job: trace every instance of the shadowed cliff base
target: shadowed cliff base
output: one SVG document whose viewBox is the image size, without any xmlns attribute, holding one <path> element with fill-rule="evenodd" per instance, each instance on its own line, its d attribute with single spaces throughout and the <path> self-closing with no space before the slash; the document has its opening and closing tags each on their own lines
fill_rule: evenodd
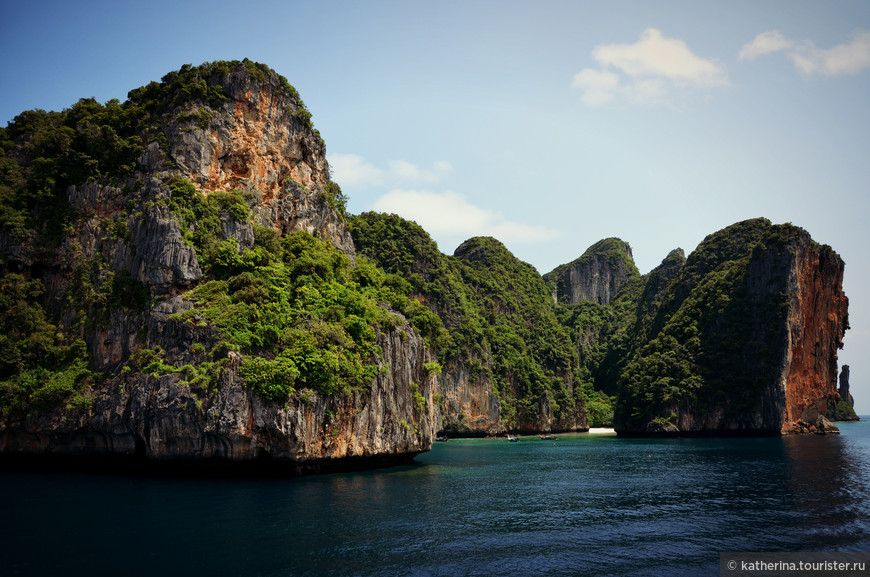
<svg viewBox="0 0 870 577">
<path fill-rule="evenodd" d="M 103 455 L 13 454 L 0 454 L 0 472 L 77 473 L 85 474 L 199 478 L 282 478 L 372 470 L 418 464 L 413 460 L 420 452 L 386 456 L 330 458 L 297 462 L 265 456 L 245 461 L 237 461 L 215 458 L 185 459 L 151 459 L 139 456 Z"/>
</svg>

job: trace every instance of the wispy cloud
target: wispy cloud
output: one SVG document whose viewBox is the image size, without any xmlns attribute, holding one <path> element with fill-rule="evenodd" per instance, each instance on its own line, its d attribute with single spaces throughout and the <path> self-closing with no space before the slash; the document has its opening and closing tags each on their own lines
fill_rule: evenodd
<svg viewBox="0 0 870 577">
<path fill-rule="evenodd" d="M 776 30 L 772 30 L 758 35 L 753 41 L 748 43 L 743 46 L 738 55 L 738 60 L 753 60 L 761 56 L 780 51 L 789 50 L 794 48 L 795 43 L 782 35 L 780 31 Z"/>
<path fill-rule="evenodd" d="M 442 161 L 436 161 L 433 165 L 432 169 L 424 169 L 404 160 L 398 160 L 388 162 L 390 174 L 399 180 L 410 182 L 421 182 L 430 183 L 437 182 L 452 172 L 452 168 L 449 163 Z"/>
<path fill-rule="evenodd" d="M 777 29 L 760 34 L 743 46 L 738 55 L 739 60 L 754 60 L 762 56 L 782 51 L 800 71 L 808 75 L 817 74 L 832 76 L 858 73 L 870 67 L 870 32 L 860 30 L 854 33 L 850 42 L 839 44 L 828 49 L 819 49 L 810 41 L 797 42 L 786 37 Z"/>
<path fill-rule="evenodd" d="M 362 187 L 388 185 L 431 183 L 438 182 L 447 176 L 452 172 L 452 166 L 446 161 L 435 161 L 430 168 L 424 168 L 404 160 L 392 160 L 388 162 L 386 168 L 380 168 L 369 162 L 362 156 L 355 154 L 329 154 L 328 160 L 333 172 L 333 179 L 343 186 Z"/>
<path fill-rule="evenodd" d="M 584 68 L 573 77 L 572 87 L 581 91 L 581 100 L 588 106 L 599 106 L 615 100 L 622 100 L 637 104 L 658 104 L 675 95 L 693 90 L 730 85 L 726 68 L 714 60 L 698 56 L 680 39 L 665 37 L 660 30 L 651 28 L 644 31 L 637 42 L 630 44 L 609 44 L 597 46 L 592 53 L 592 57 L 598 64 L 599 68 Z"/>
<path fill-rule="evenodd" d="M 376 211 L 397 214 L 409 220 L 413 220 L 434 236 L 449 236 L 463 239 L 473 236 L 493 236 L 504 242 L 524 242 L 549 240 L 557 236 L 554 232 L 546 228 L 533 226 L 508 220 L 498 213 L 478 207 L 470 202 L 463 196 L 453 191 L 437 192 L 409 189 L 394 189 L 377 199 L 373 207 Z"/>
<path fill-rule="evenodd" d="M 382 187 L 390 190 L 377 198 L 371 206 L 371 210 L 397 214 L 409 220 L 415 221 L 434 237 L 451 242 L 464 240 L 473 236 L 493 236 L 504 242 L 530 242 L 548 240 L 557 236 L 552 230 L 509 220 L 499 213 L 476 206 L 460 194 L 452 191 L 433 191 L 432 187 L 440 183 L 452 174 L 453 168 L 447 161 L 437 161 L 425 168 L 404 160 L 391 160 L 382 168 L 374 165 L 361 156 L 354 154 L 330 154 L 328 158 L 336 182 L 344 188 L 359 188 Z M 424 188 L 412 188 L 416 185 Z"/>
<path fill-rule="evenodd" d="M 362 156 L 355 154 L 330 154 L 327 158 L 333 174 L 333 179 L 341 185 L 358 186 L 365 186 L 382 184 L 384 176 L 384 172 L 365 160 Z"/>
</svg>

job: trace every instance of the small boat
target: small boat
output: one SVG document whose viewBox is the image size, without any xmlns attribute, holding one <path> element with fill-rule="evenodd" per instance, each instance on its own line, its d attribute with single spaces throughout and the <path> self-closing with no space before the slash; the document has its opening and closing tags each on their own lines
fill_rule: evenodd
<svg viewBox="0 0 870 577">
<path fill-rule="evenodd" d="M 518 442 L 519 440 L 520 439 L 516 436 L 510 436 L 509 434 L 508 439 L 508 441 L 511 442 Z"/>
<path fill-rule="evenodd" d="M 448 442 L 449 440 L 450 439 L 446 436 L 437 436 L 436 439 L 436 441 L 443 442 Z"/>
<path fill-rule="evenodd" d="M 551 434 L 542 434 L 540 435 L 539 435 L 542 440 L 555 440 L 556 438 L 556 436 Z"/>
</svg>

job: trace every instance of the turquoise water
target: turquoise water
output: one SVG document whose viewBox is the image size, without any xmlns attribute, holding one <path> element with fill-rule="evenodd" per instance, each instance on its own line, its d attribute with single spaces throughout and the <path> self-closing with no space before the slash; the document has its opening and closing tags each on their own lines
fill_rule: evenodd
<svg viewBox="0 0 870 577">
<path fill-rule="evenodd" d="M 244 576 L 327 575 L 441 576 L 464 575 L 718 575 L 719 551 L 870 550 L 870 421 L 841 424 L 842 435 L 751 439 L 618 439 L 612 436 L 562 435 L 554 442 L 526 436 L 518 444 L 499 440 L 451 440 L 418 457 L 416 465 L 372 472 L 285 479 L 204 479 L 23 472 L 1 472 L 2 518 L 0 525 L 0 575 L 233 575 Z"/>
</svg>

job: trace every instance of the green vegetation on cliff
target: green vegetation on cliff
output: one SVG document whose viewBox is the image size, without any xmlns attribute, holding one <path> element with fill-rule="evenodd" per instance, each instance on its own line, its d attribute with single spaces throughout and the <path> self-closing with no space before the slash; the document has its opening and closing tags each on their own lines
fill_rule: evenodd
<svg viewBox="0 0 870 577">
<path fill-rule="evenodd" d="M 245 60 L 184 67 L 129 93 L 127 102 L 83 99 L 62 112 L 26 111 L 0 130 L 0 238 L 6 251 L 0 261 L 0 417 L 31 414 L 54 406 L 87 409 L 87 389 L 109 375 L 97 374 L 96 350 L 108 342 L 104 333 L 120 315 L 140 341 L 115 348 L 111 366 L 157 378 L 168 373 L 183 373 L 181 383 L 209 392 L 233 356 L 246 385 L 266 399 L 279 402 L 303 389 L 336 396 L 367 387 L 384 367 L 378 334 L 411 323 L 438 356 L 429 366 L 434 375 L 443 368 L 493 388 L 505 429 L 532 428 L 550 416 L 553 428 L 583 426 L 585 411 L 592 426 L 616 424 L 631 430 L 673 426 L 678 405 L 739 415 L 758 409 L 760 392 L 777 377 L 790 297 L 786 290 L 789 256 L 804 230 L 759 219 L 742 222 L 709 236 L 688 259 L 675 250 L 652 272 L 640 278 L 627 243 L 613 237 L 596 243 L 579 258 L 543 277 L 491 237 L 467 239 L 451 256 L 443 255 L 424 229 L 393 214 L 347 215 L 345 196 L 335 182 L 316 188 L 321 209 L 349 227 L 357 250 L 356 262 L 327 242 L 302 231 L 282 235 L 255 222 L 277 222 L 253 211 L 259 193 L 243 190 L 212 191 L 207 197 L 172 164 L 168 139 L 206 128 L 216 114 L 230 112 L 229 97 L 252 79 L 282 90 L 290 124 L 319 138 L 295 88 L 268 67 Z M 162 347 L 143 348 L 152 307 L 179 294 L 193 305 L 170 318 L 192 343 L 170 358 Z M 611 282 L 593 303 L 569 287 L 585 265 L 610 273 Z M 159 238 L 130 239 L 148 218 L 152 234 L 171 234 L 183 274 L 165 264 Z M 147 249 L 161 254 L 146 266 L 132 254 Z M 163 274 L 184 281 L 155 288 Z M 71 209 L 67 194 L 85 207 Z M 92 206 L 109 197 L 111 206 Z"/>
<path fill-rule="evenodd" d="M 285 397 L 302 387 L 318 390 L 326 394 L 338 394 L 354 388 L 366 387 L 378 372 L 377 361 L 382 352 L 376 342 L 375 326 L 395 326 L 399 319 L 378 306 L 378 286 L 363 290 L 355 280 L 348 257 L 330 245 L 304 232 L 294 232 L 280 239 L 271 229 L 258 229 L 254 247 L 239 253 L 234 245 L 220 252 L 207 274 L 214 277 L 185 295 L 197 305 L 176 317 L 183 322 L 195 322 L 199 318 L 205 318 L 218 329 L 223 340 L 216 348 L 237 350 L 244 354 L 240 372 L 249 386 L 266 398 L 273 399 Z"/>
<path fill-rule="evenodd" d="M 130 91 L 126 102 L 113 99 L 102 105 L 92 98 L 84 98 L 61 112 L 33 110 L 23 112 L 5 127 L 0 128 L 0 228 L 16 238 L 23 239 L 35 233 L 42 240 L 55 244 L 64 230 L 71 227 L 76 216 L 70 213 L 65 196 L 67 187 L 95 181 L 120 184 L 122 178 L 130 175 L 137 169 L 137 160 L 148 143 L 157 142 L 166 147 L 166 126 L 180 120 L 206 121 L 215 109 L 227 101 L 223 84 L 234 69 L 243 65 L 248 74 L 262 82 L 272 77 L 296 104 L 291 112 L 310 128 L 311 116 L 295 89 L 285 79 L 264 65 L 246 59 L 242 61 L 217 61 L 195 66 L 185 65 L 178 71 L 167 74 L 161 80 Z M 330 195 L 343 208 L 344 198 L 339 189 Z"/>
<path fill-rule="evenodd" d="M 386 275 L 362 257 L 355 268 L 348 257 L 332 245 L 300 230 L 281 237 L 275 230 L 254 224 L 254 245 L 242 250 L 235 239 L 220 240 L 220 215 L 245 222 L 251 219 L 244 193 L 204 195 L 183 178 L 173 177 L 168 183 L 173 195 L 167 202 L 197 252 L 205 280 L 184 296 L 195 303 L 195 307 L 174 316 L 177 321 L 195 323 L 202 318 L 218 329 L 221 339 L 209 357 L 217 359 L 231 349 L 243 354 L 240 373 L 249 387 L 267 399 L 283 399 L 304 387 L 329 395 L 342 394 L 356 388 L 366 388 L 378 373 L 382 351 L 376 340 L 378 330 L 397 328 L 404 320 L 380 304 L 385 302 L 408 318 L 426 334 L 438 331 L 438 318 L 407 295 L 406 283 L 394 275 Z"/>
<path fill-rule="evenodd" d="M 165 153 L 170 149 L 166 137 L 191 121 L 201 127 L 228 102 L 230 86 L 246 77 L 269 84 L 288 95 L 289 114 L 311 130 L 311 115 L 287 80 L 267 67 L 249 60 L 188 65 L 129 93 L 127 102 L 111 100 L 104 105 L 87 98 L 60 112 L 25 111 L 0 130 L 0 234 L 35 258 L 52 262 L 62 250 L 62 279 L 50 295 L 38 274 L 42 265 L 16 261 L 17 256 L 3 255 L 3 295 L 0 310 L 5 320 L 18 323 L 3 335 L 0 353 L 8 360 L 0 372 L 0 411 L 39 409 L 75 400 L 93 379 L 93 349 L 89 355 L 82 335 L 109 324 L 112 312 L 126 309 L 132 315 L 147 314 L 150 288 L 134 279 L 127 270 L 115 270 L 103 251 L 116 241 L 135 254 L 127 223 L 131 215 L 141 221 L 153 206 L 165 206 L 179 225 L 183 241 L 195 249 L 204 280 L 189 295 L 197 300 L 198 323 L 209 322 L 217 327 L 222 341 L 210 352 L 195 354 L 204 370 L 164 363 L 165 350 L 136 347 L 128 365 L 154 376 L 179 371 L 199 383 L 206 372 L 214 382 L 229 349 L 243 353 L 242 371 L 253 388 L 269 399 L 288 395 L 296 384 L 332 394 L 367 385 L 377 372 L 380 350 L 375 341 L 378 327 L 394 327 L 402 321 L 379 304 L 388 301 L 421 325 L 437 325 L 437 319 L 425 307 L 415 306 L 401 289 L 387 286 L 393 281 L 364 261 L 354 270 L 345 254 L 303 232 L 279 238 L 275 231 L 255 226 L 255 246 L 243 250 L 234 239 L 222 237 L 221 218 L 250 223 L 252 195 L 249 191 L 212 192 L 207 198 L 179 174 L 162 180 L 169 195 L 145 198 L 143 180 L 149 177 L 137 163 L 148 144 L 157 143 Z M 81 246 L 75 236 L 95 222 L 93 211 L 72 211 L 67 198 L 69 186 L 81 187 L 87 183 L 114 189 L 118 206 L 98 223 L 105 236 L 97 245 Z M 337 184 L 328 182 L 323 191 L 328 207 L 344 219 L 346 199 Z"/>
<path fill-rule="evenodd" d="M 61 331 L 49 321 L 41 304 L 44 288 L 40 280 L 28 280 L 20 274 L 11 273 L 0 277 L 0 418 L 5 418 L 11 412 L 25 413 L 40 410 L 64 403 L 71 409 L 85 407 L 88 403 L 81 394 L 89 387 L 92 377 L 88 367 L 85 342 Z"/>
<path fill-rule="evenodd" d="M 80 185 L 95 179 L 112 181 L 132 173 L 136 166 L 136 160 L 143 150 L 143 140 L 140 130 L 140 118 L 125 105 L 112 99 L 103 106 L 92 99 L 82 99 L 69 109 L 59 112 L 36 110 L 23 112 L 4 128 L 0 128 L 0 228 L 15 238 L 24 239 L 36 233 L 39 238 L 56 243 L 61 233 L 70 226 L 74 218 L 66 202 L 66 188 L 71 185 Z"/>
<path fill-rule="evenodd" d="M 789 296 L 785 291 L 787 270 L 785 257 L 801 230 L 791 225 L 773 225 L 764 218 L 738 223 L 707 237 L 690 256 L 671 285 L 652 302 L 640 299 L 627 359 L 619 378 L 616 420 L 627 428 L 642 428 L 655 418 L 666 418 L 682 402 L 704 410 L 722 406 L 728 416 L 758 409 L 762 387 L 777 380 L 783 339 L 787 339 L 785 318 L 788 312 Z"/>
<path fill-rule="evenodd" d="M 438 316 L 445 330 L 429 332 L 430 340 L 442 363 L 459 362 L 470 368 L 472 374 L 489 379 L 500 401 L 503 424 L 510 429 L 540 419 L 540 402 L 546 396 L 557 421 L 570 422 L 582 411 L 581 388 L 576 374 L 577 357 L 565 332 L 556 318 L 547 286 L 533 267 L 518 260 L 497 240 L 486 237 L 473 238 L 463 243 L 452 257 L 441 254 L 427 233 L 415 223 L 407 221 L 395 215 L 365 213 L 350 220 L 351 230 L 358 252 L 369 257 L 388 272 L 405 278 L 412 293 Z"/>
</svg>

